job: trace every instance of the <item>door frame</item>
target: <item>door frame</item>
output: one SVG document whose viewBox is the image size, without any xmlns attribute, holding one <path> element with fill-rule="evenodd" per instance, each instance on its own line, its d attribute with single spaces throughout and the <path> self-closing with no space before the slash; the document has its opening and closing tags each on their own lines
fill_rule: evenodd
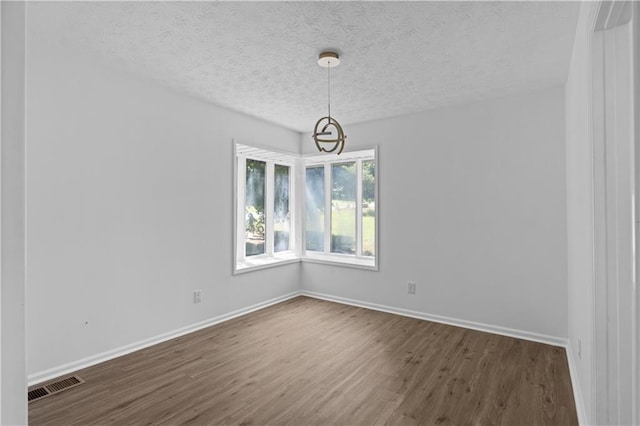
<svg viewBox="0 0 640 426">
<path fill-rule="evenodd" d="M 637 216 L 639 185 L 637 175 L 640 163 L 637 158 L 636 140 L 638 135 L 634 101 L 635 50 L 633 33 L 638 21 L 632 18 L 639 4 L 628 1 L 606 1 L 601 3 L 593 26 L 592 53 L 592 88 L 594 208 L 594 348 L 593 366 L 595 416 L 590 419 L 597 424 L 625 424 L 638 423 L 638 406 L 639 386 L 637 358 L 638 344 L 637 330 L 638 326 L 636 272 L 639 263 L 635 246 L 640 239 Z"/>
</svg>

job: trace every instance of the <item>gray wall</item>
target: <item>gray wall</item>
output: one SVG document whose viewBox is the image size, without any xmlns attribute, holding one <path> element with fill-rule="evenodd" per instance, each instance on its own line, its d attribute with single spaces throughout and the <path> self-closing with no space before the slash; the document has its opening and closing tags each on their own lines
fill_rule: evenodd
<svg viewBox="0 0 640 426">
<path fill-rule="evenodd" d="M 349 150 L 379 145 L 380 273 L 304 263 L 300 282 L 305 290 L 356 300 L 547 336 L 567 338 L 565 149 L 564 138 L 564 94 L 562 86 L 539 92 L 345 127 Z M 306 134 L 302 139 L 305 153 L 315 148 Z M 416 281 L 416 295 L 407 295 L 407 281 Z"/>
<path fill-rule="evenodd" d="M 25 185 L 24 181 L 25 161 L 25 100 L 24 96 L 25 84 L 25 4 L 21 2 L 0 2 L 2 52 L 1 53 L 2 80 L 1 85 L 2 102 L 0 123 L 1 131 L 1 230 L 1 278 L 0 289 L 1 339 L 0 362 L 0 424 L 25 424 L 27 420 L 25 363 L 25 273 L 24 261 L 25 227 L 24 209 Z"/>
<path fill-rule="evenodd" d="M 33 374 L 128 345 L 298 290 L 299 268 L 297 264 L 232 277 L 232 138 L 296 152 L 300 135 L 276 126 L 237 114 L 85 61 L 73 52 L 43 48 L 38 40 L 29 38 L 27 81 L 27 298 L 28 302 L 27 321 L 28 373 Z M 203 304 L 194 305 L 192 291 L 203 290 Z"/>
</svg>

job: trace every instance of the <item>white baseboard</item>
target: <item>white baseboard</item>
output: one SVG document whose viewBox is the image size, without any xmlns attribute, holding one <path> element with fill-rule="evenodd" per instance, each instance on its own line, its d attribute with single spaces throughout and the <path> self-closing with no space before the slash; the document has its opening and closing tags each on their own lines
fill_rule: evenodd
<svg viewBox="0 0 640 426">
<path fill-rule="evenodd" d="M 580 386 L 579 385 L 577 367 L 574 360 L 575 360 L 571 344 L 569 341 L 566 346 L 567 356 L 573 392 L 578 419 L 579 425 L 586 425 L 588 424 L 584 402 Z"/>
<path fill-rule="evenodd" d="M 43 371 L 31 374 L 27 377 L 29 386 L 44 382 L 57 377 L 107 361 L 136 351 L 151 346 L 164 342 L 225 321 L 244 315 L 296 297 L 300 295 L 301 291 L 296 291 L 262 302 L 224 314 L 184 327 L 127 345 L 82 359 L 65 364 Z"/>
<path fill-rule="evenodd" d="M 384 305 L 367 302 L 320 293 L 302 290 L 300 295 L 375 310 L 413 318 L 431 321 L 454 326 L 465 328 L 537 342 L 556 346 L 567 347 L 567 339 L 563 338 L 514 329 L 448 317 Z"/>
</svg>

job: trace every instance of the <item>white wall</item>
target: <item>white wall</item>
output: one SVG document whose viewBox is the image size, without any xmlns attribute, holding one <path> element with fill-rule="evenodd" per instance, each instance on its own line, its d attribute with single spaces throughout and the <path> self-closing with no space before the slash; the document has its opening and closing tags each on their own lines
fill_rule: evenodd
<svg viewBox="0 0 640 426">
<path fill-rule="evenodd" d="M 232 277 L 232 137 L 296 152 L 300 138 L 297 133 L 210 105 L 150 83 L 85 62 L 71 52 L 55 49 L 28 35 L 27 70 L 27 174 L 27 368 L 31 375 L 170 331 L 297 290 L 299 274 L 298 264 Z M 203 304 L 194 305 L 192 291 L 203 290 Z"/>
<path fill-rule="evenodd" d="M 595 384 L 592 375 L 594 359 L 594 312 L 593 308 L 594 282 L 594 223 L 593 176 L 593 138 L 591 126 L 592 121 L 590 108 L 592 88 L 591 66 L 592 62 L 591 27 L 597 4 L 582 2 L 568 77 L 565 88 L 566 105 L 567 211 L 568 283 L 568 329 L 572 360 L 576 368 L 578 388 L 574 390 L 583 402 L 587 423 L 594 419 L 593 392 Z"/>
<path fill-rule="evenodd" d="M 25 153 L 25 108 L 24 92 L 25 88 L 25 4 L 21 2 L 0 2 L 0 22 L 2 46 L 1 51 L 1 165 L 1 225 L 0 229 L 1 259 L 0 306 L 1 319 L 0 335 L 1 339 L 0 358 L 0 424 L 8 425 L 26 424 L 27 418 L 25 363 L 25 287 L 24 248 L 25 240 L 24 227 L 25 221 L 24 217 L 25 185 L 24 181 Z"/>
<path fill-rule="evenodd" d="M 304 290 L 522 331 L 531 334 L 561 338 L 567 337 L 567 301 L 564 94 L 562 86 L 557 88 L 469 105 L 345 127 L 348 150 L 379 145 L 380 237 L 380 273 L 306 263 L 302 265 L 301 282 Z M 309 136 L 303 135 L 302 144 L 304 152 L 313 152 L 314 146 Z M 407 294 L 407 280 L 418 282 L 416 295 Z"/>
</svg>

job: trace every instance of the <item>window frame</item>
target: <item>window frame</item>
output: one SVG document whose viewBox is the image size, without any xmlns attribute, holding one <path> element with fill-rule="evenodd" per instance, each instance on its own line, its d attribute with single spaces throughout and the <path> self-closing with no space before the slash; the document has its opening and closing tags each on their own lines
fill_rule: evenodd
<svg viewBox="0 0 640 426">
<path fill-rule="evenodd" d="M 324 166 L 324 250 L 320 252 L 306 249 L 306 199 L 302 202 L 301 227 L 301 247 L 302 261 L 346 266 L 377 271 L 379 270 L 379 180 L 379 162 L 378 147 L 376 147 L 354 151 L 344 152 L 339 156 L 335 154 L 308 155 L 302 157 L 301 173 L 303 180 L 300 185 L 306 189 L 306 170 L 310 167 Z M 332 211 L 331 207 L 332 195 L 332 165 L 356 162 L 356 254 L 331 253 L 331 223 Z M 362 163 L 366 161 L 373 161 L 375 165 L 374 195 L 375 201 L 375 256 L 368 256 L 362 255 L 363 237 L 363 210 L 362 206 L 363 178 Z"/>
<path fill-rule="evenodd" d="M 232 259 L 232 275 L 298 262 L 309 262 L 356 268 L 374 271 L 379 271 L 380 222 L 379 217 L 379 162 L 378 147 L 343 152 L 339 156 L 335 154 L 323 154 L 303 155 L 233 140 L 232 159 L 233 200 L 232 204 L 234 225 L 232 235 L 233 254 Z M 332 180 L 331 165 L 356 161 L 356 254 L 331 253 L 331 208 Z M 246 256 L 245 230 L 246 226 L 246 158 L 265 162 L 265 254 Z M 324 166 L 324 193 L 325 199 L 324 252 L 306 250 L 306 168 L 319 165 Z M 289 250 L 274 253 L 274 171 L 276 163 L 290 167 L 289 172 L 289 199 L 290 225 Z M 375 256 L 362 256 L 363 234 L 362 224 L 363 220 L 362 198 L 363 186 L 362 163 L 371 160 L 375 162 L 374 196 L 375 200 Z"/>
<path fill-rule="evenodd" d="M 271 148 L 264 148 L 253 145 L 249 145 L 233 141 L 233 184 L 234 188 L 233 215 L 234 221 L 233 244 L 233 273 L 236 274 L 299 261 L 299 251 L 297 211 L 297 183 L 298 155 L 275 150 Z M 246 256 L 246 163 L 247 159 L 265 162 L 265 192 L 264 196 L 265 204 L 265 231 L 264 254 Z M 275 164 L 289 167 L 289 250 L 275 252 L 274 247 L 275 234 L 273 221 L 275 205 Z"/>
</svg>

